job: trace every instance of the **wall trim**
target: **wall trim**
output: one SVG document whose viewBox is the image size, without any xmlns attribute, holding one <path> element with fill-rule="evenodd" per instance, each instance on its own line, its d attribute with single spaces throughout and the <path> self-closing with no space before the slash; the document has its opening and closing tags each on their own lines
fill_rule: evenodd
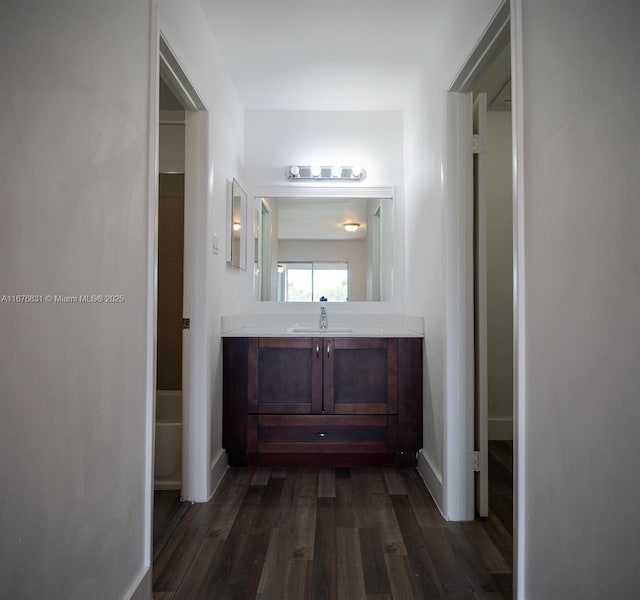
<svg viewBox="0 0 640 600">
<path fill-rule="evenodd" d="M 424 449 L 421 449 L 418 454 L 418 460 L 417 469 L 426 487 L 434 501 L 438 509 L 445 519 L 447 518 L 443 509 L 443 484 L 442 477 L 432 465 L 430 460 L 424 452 Z"/>
<path fill-rule="evenodd" d="M 212 460 L 211 463 L 210 468 L 211 494 L 209 498 L 213 497 L 221 482 L 228 468 L 228 464 L 226 452 L 224 449 L 220 449 Z"/>
<path fill-rule="evenodd" d="M 513 440 L 513 417 L 490 417 L 488 420 L 488 440 Z"/>
<path fill-rule="evenodd" d="M 123 600 L 150 600 L 152 596 L 152 569 L 147 565 L 138 575 L 128 590 L 123 597 Z"/>
<path fill-rule="evenodd" d="M 525 261 L 525 206 L 524 183 L 525 168 L 523 107 L 524 103 L 523 62 L 522 0 L 510 0 L 511 22 L 512 125 L 513 205 L 513 223 L 515 282 L 514 305 L 514 401 L 513 412 L 514 424 L 513 465 L 514 485 L 513 572 L 514 598 L 522 600 L 526 593 L 526 537 L 527 533 L 526 520 L 527 514 L 525 465 L 526 431 L 526 363 L 525 359 L 526 337 L 525 290 L 526 284 Z"/>
<path fill-rule="evenodd" d="M 157 272 L 158 238 L 157 222 L 158 210 L 159 129 L 158 120 L 159 72 L 159 22 L 157 2 L 150 2 L 149 23 L 149 102 L 147 175 L 146 270 L 146 295 L 145 372 L 145 439 L 144 443 L 145 459 L 144 488 L 144 537 L 143 566 L 148 569 L 151 565 L 153 532 L 152 525 L 153 513 L 155 430 L 157 334 Z"/>
</svg>

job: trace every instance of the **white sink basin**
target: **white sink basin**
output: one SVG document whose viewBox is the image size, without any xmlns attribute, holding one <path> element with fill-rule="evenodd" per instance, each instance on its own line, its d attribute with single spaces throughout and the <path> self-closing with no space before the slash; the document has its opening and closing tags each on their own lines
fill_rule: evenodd
<svg viewBox="0 0 640 600">
<path fill-rule="evenodd" d="M 341 333 L 339 334 L 352 333 L 352 328 L 330 327 L 325 329 L 321 329 L 316 327 L 300 326 L 295 326 L 297 327 L 292 327 L 287 330 L 290 333 L 303 333 L 324 334 Z"/>
</svg>

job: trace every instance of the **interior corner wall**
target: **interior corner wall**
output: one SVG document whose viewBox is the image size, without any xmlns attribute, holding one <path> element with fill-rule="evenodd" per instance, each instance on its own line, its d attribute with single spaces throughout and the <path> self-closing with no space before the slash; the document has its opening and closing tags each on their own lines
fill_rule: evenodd
<svg viewBox="0 0 640 600">
<path fill-rule="evenodd" d="M 523 479 L 524 586 L 519 597 L 531 600 L 546 598 L 632 598 L 638 594 L 640 477 L 637 461 L 640 454 L 640 420 L 638 346 L 640 335 L 640 170 L 638 166 L 640 131 L 640 39 L 637 34 L 640 6 L 634 1 L 606 2 L 567 0 L 561 3 L 518 0 L 522 18 L 523 153 L 524 287 L 522 294 L 526 332 L 524 351 L 525 398 L 520 413 L 524 458 L 519 476 Z"/>
<path fill-rule="evenodd" d="M 487 347 L 489 440 L 513 440 L 513 237 L 512 144 L 511 111 L 489 111 L 486 150 L 487 176 L 487 320 Z"/>
<path fill-rule="evenodd" d="M 149 543 L 145 533 L 146 446 L 147 270 L 151 2 L 102 2 L 25 0 L 2 3 L 0 10 L 0 62 L 4 79 L 0 96 L 0 178 L 2 182 L 0 230 L 0 296 L 9 297 L 0 303 L 0 380 L 3 386 L 0 407 L 0 477 L 3 488 L 0 517 L 3 538 L 0 544 L 0 598 L 116 599 L 125 597 L 146 573 L 145 551 Z M 85 302 L 80 295 L 113 295 L 114 302 Z M 15 294 L 32 294 L 33 303 L 10 299 Z"/>
<path fill-rule="evenodd" d="M 445 135 L 447 90 L 500 4 L 500 0 L 485 0 L 473 3 L 448 2 L 433 42 L 424 49 L 429 62 L 404 114 L 404 119 L 406 280 L 405 289 L 405 312 L 425 317 L 423 456 L 430 471 L 426 479 L 441 489 L 431 491 L 434 497 L 443 497 L 441 509 L 446 517 L 453 520 L 469 518 L 465 512 L 454 508 L 447 492 L 447 460 L 452 454 L 445 449 L 446 444 L 463 444 L 467 441 L 448 438 L 445 429 L 445 390 L 446 308 L 445 287 L 448 238 L 444 234 L 447 224 L 444 181 L 446 140 Z"/>
<path fill-rule="evenodd" d="M 241 272 L 226 263 L 225 249 L 230 233 L 227 229 L 227 200 L 230 182 L 235 178 L 244 186 L 244 109 L 224 65 L 219 47 L 198 0 L 184 0 L 178 3 L 170 0 L 159 0 L 160 30 L 207 108 L 209 127 L 209 194 L 201 199 L 206 205 L 203 209 L 206 219 L 205 242 L 200 250 L 206 258 L 206 294 L 198 301 L 207 303 L 207 323 L 192 323 L 192 327 L 204 327 L 208 335 L 207 354 L 198 358 L 206 371 L 206 395 L 209 413 L 201 431 L 197 433 L 198 452 L 206 452 L 206 473 L 198 474 L 199 492 L 192 500 L 205 501 L 211 496 L 226 466 L 226 459 L 222 446 L 222 361 L 220 320 L 223 314 L 236 313 L 251 300 L 251 291 L 244 286 Z M 212 251 L 214 233 L 218 235 L 220 251 L 216 256 Z"/>
</svg>

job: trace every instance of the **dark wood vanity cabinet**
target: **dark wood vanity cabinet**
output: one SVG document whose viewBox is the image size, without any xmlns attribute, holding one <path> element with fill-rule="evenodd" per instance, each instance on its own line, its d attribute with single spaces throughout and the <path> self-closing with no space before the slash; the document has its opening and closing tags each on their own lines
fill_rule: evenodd
<svg viewBox="0 0 640 600">
<path fill-rule="evenodd" d="M 422 445 L 422 339 L 416 338 L 223 338 L 224 394 L 223 444 L 228 453 L 230 465 L 332 465 L 339 466 L 415 464 L 417 451 Z"/>
</svg>

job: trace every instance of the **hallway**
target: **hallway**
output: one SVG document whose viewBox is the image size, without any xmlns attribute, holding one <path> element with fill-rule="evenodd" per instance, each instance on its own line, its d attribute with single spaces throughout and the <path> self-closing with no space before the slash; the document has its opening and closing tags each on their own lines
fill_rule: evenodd
<svg viewBox="0 0 640 600">
<path fill-rule="evenodd" d="M 211 502 L 193 505 L 179 524 L 154 566 L 153 584 L 154 600 L 199 599 L 278 599 L 419 600 L 426 598 L 496 600 L 512 598 L 510 558 L 511 537 L 494 512 L 487 520 L 464 523 L 447 523 L 441 516 L 414 468 L 313 469 L 309 468 L 243 468 L 229 469 Z"/>
</svg>

